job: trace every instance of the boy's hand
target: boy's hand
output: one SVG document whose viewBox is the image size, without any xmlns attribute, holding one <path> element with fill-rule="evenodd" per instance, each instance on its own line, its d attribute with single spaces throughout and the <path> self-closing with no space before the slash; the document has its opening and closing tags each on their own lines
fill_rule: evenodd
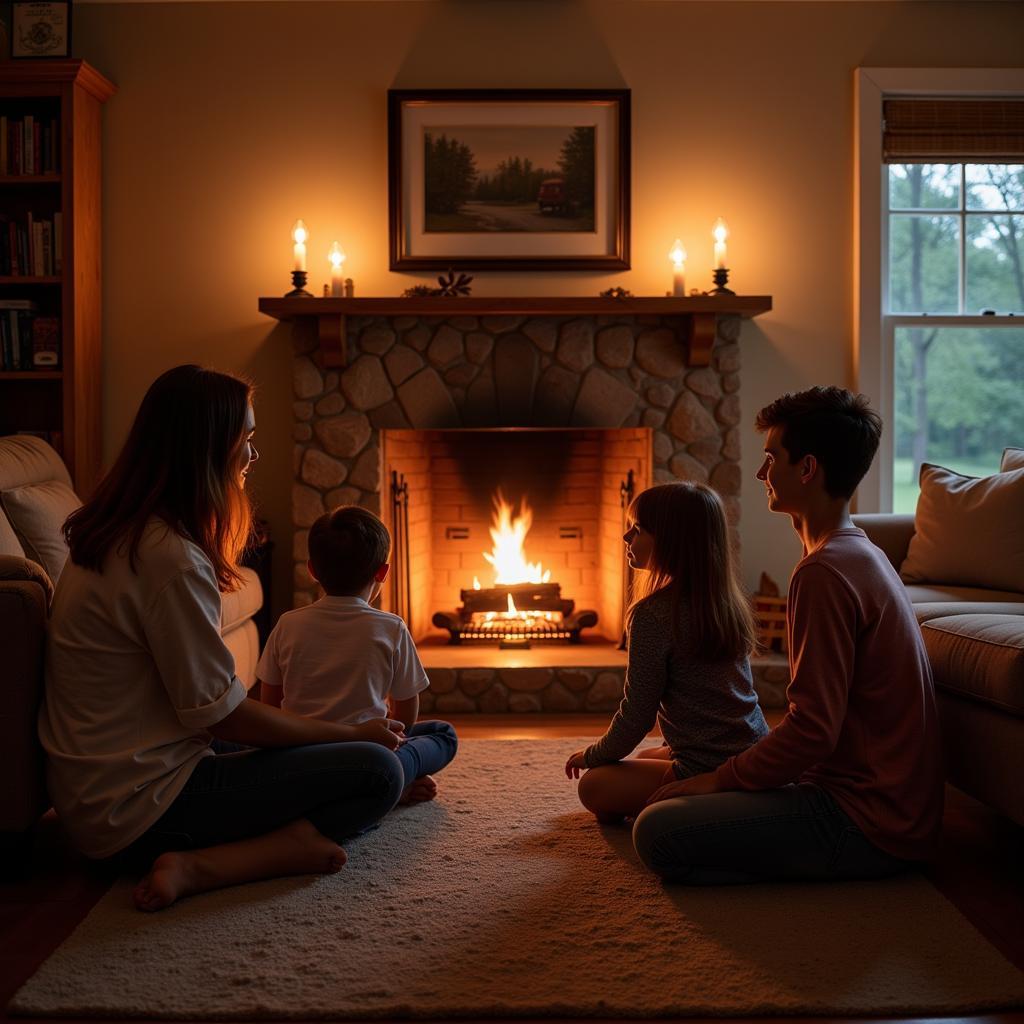
<svg viewBox="0 0 1024 1024">
<path fill-rule="evenodd" d="M 579 778 L 580 772 L 588 767 L 585 760 L 585 749 L 581 749 L 570 756 L 565 765 L 565 771 L 567 778 Z"/>
<path fill-rule="evenodd" d="M 377 743 L 386 747 L 390 750 L 395 750 L 405 738 L 402 729 L 402 724 L 389 719 L 378 718 L 369 720 L 353 727 L 354 733 L 353 739 Z"/>
</svg>

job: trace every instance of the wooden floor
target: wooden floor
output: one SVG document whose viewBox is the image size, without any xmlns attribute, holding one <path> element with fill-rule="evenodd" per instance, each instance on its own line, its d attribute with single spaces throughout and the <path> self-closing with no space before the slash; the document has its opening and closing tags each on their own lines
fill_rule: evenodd
<svg viewBox="0 0 1024 1024">
<path fill-rule="evenodd" d="M 941 855 L 929 874 L 934 884 L 1017 968 L 1024 968 L 1024 830 L 1011 824 L 952 788 L 948 790 Z M 5 1007 L 11 996 L 84 917 L 109 886 L 113 877 L 81 859 L 71 849 L 52 815 L 41 822 L 27 877 L 0 880 L 0 1007 Z M 580 715 L 456 715 L 451 719 L 463 738 L 547 738 L 600 735 L 608 716 Z M 959 1018 L 945 1018 L 988 1024 L 1024 1024 L 1024 1008 L 1018 1011 Z M 765 1021 L 799 1020 L 805 1024 L 825 1024 L 826 1018 L 759 1018 Z M 17 1019 L 0 1010 L 0 1022 Z M 883 1018 L 889 1020 L 926 1021 L 921 1018 Z M 714 1018 L 715 1024 L 729 1024 L 730 1018 Z"/>
</svg>

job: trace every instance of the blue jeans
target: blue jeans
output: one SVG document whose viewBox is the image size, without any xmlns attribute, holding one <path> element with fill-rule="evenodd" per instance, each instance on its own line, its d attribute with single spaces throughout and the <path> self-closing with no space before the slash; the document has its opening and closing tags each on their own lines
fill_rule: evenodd
<svg viewBox="0 0 1024 1024">
<path fill-rule="evenodd" d="M 633 839 L 637 853 L 646 866 L 668 881 L 694 885 L 738 884 L 772 880 L 827 880 L 880 878 L 913 867 L 913 863 L 891 856 L 871 843 L 826 790 L 808 782 L 757 792 L 726 792 L 665 800 L 644 809 L 634 822 Z"/>
<path fill-rule="evenodd" d="M 452 761 L 457 752 L 458 742 L 454 728 L 450 723 L 442 721 L 424 721 L 416 723 L 406 731 L 407 741 L 396 750 L 404 775 L 404 788 L 423 775 L 439 772 Z"/>
<path fill-rule="evenodd" d="M 382 745 L 366 742 L 343 742 L 274 749 L 248 748 L 215 742 L 216 755 L 201 759 L 180 794 L 154 825 L 117 857 L 130 864 L 149 863 L 163 852 L 207 847 L 263 835 L 302 817 L 308 819 L 321 833 L 337 842 L 373 827 L 397 802 L 403 790 L 403 767 L 397 756 Z"/>
</svg>

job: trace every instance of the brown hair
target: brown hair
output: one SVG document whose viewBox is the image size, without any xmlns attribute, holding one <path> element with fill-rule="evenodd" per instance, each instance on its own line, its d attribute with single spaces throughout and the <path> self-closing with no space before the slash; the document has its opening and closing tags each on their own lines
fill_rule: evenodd
<svg viewBox="0 0 1024 1024">
<path fill-rule="evenodd" d="M 709 661 L 731 660 L 747 656 L 755 649 L 756 635 L 750 603 L 739 585 L 730 548 L 725 510 L 717 493 L 705 484 L 682 481 L 655 486 L 640 493 L 630 506 L 629 517 L 653 537 L 653 549 L 649 569 L 635 577 L 627 621 L 627 629 L 639 604 L 663 589 L 672 593 L 673 631 L 678 630 L 680 604 L 687 603 L 698 658 Z"/>
<path fill-rule="evenodd" d="M 756 429 L 763 433 L 774 427 L 781 427 L 781 443 L 793 463 L 810 453 L 822 467 L 825 490 L 833 498 L 850 498 L 868 470 L 878 448 L 883 426 L 880 415 L 870 408 L 868 397 L 834 386 L 817 386 L 801 392 L 785 394 L 761 410 L 755 420 Z"/>
<path fill-rule="evenodd" d="M 157 517 L 199 546 L 211 562 L 221 591 L 237 589 L 242 579 L 237 562 L 250 538 L 252 508 L 238 473 L 247 411 L 253 395 L 253 384 L 238 377 L 193 365 L 183 365 L 165 372 L 153 382 L 142 401 L 126 441 L 114 465 L 98 485 L 89 500 L 66 520 L 62 529 L 74 563 L 100 572 L 110 548 L 127 542 L 130 564 L 134 572 L 142 535 L 150 518 Z"/>
<path fill-rule="evenodd" d="M 371 582 L 379 569 L 388 559 L 391 543 L 389 532 L 383 522 L 369 510 L 355 505 L 344 505 L 320 516 L 311 527 L 308 538 L 309 557 L 313 573 L 327 594 L 337 596 L 351 596 L 359 593 Z"/>
</svg>

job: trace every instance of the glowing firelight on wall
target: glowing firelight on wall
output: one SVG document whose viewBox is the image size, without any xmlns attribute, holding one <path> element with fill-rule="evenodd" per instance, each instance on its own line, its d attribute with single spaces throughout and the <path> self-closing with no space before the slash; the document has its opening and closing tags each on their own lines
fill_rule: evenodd
<svg viewBox="0 0 1024 1024">
<path fill-rule="evenodd" d="M 508 585 L 522 583 L 547 583 L 550 579 L 550 570 L 544 570 L 541 563 L 531 563 L 527 561 L 524 548 L 524 540 L 532 525 L 532 511 L 524 498 L 520 502 L 518 515 L 513 515 L 512 505 L 506 501 L 500 490 L 494 496 L 494 512 L 490 534 L 493 544 L 492 552 L 484 552 L 483 556 L 495 571 L 494 585 Z M 478 589 L 478 580 L 474 577 L 474 587 Z"/>
</svg>

